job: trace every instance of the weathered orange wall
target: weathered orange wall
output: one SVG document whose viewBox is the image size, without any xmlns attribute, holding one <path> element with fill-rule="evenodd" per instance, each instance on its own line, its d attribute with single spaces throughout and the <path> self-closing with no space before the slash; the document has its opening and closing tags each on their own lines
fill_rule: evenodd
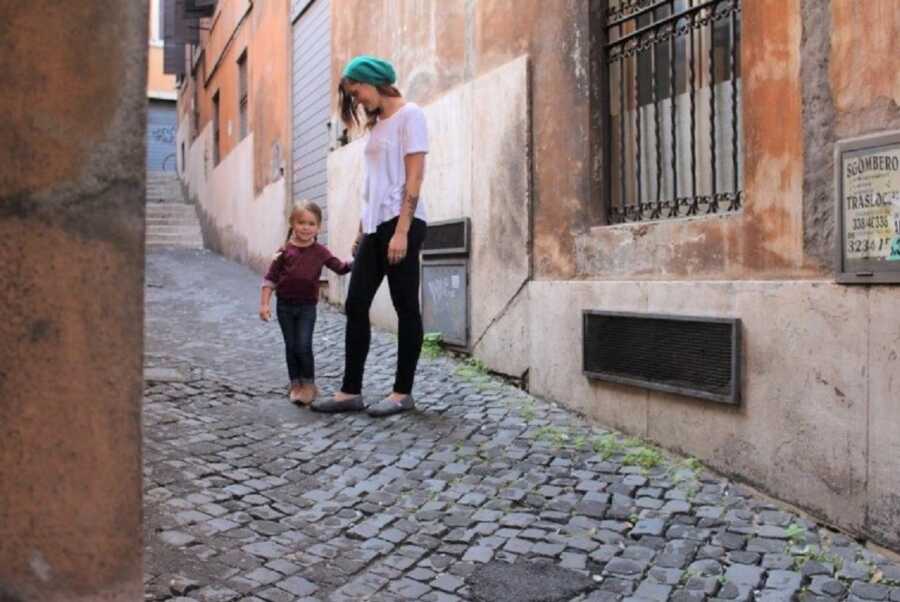
<svg viewBox="0 0 900 602">
<path fill-rule="evenodd" d="M 158 46 L 148 46 L 148 67 L 147 90 L 148 94 L 163 92 L 164 93 L 175 94 L 176 90 L 176 81 L 174 75 L 168 75 L 163 73 L 163 48 Z"/>
<path fill-rule="evenodd" d="M 0 342 L 0 598 L 15 602 L 142 600 L 141 452 L 140 405 L 142 391 L 144 144 L 146 109 L 147 5 L 142 3 L 102 0 L 86 3 L 33 0 L 6 10 L 0 26 L 0 69 L 12 83 L 0 97 L 4 125 L 0 133 Z"/>
<path fill-rule="evenodd" d="M 201 34 L 202 57 L 193 76 L 189 74 L 179 94 L 179 112 L 182 119 L 188 118 L 195 86 L 200 88 L 198 133 L 212 121 L 212 97 L 218 90 L 220 101 L 220 159 L 225 157 L 240 142 L 238 58 L 247 50 L 249 132 L 254 135 L 254 189 L 257 194 L 268 184 L 281 177 L 276 164 L 284 165 L 285 150 L 290 142 L 288 116 L 288 0 L 269 0 L 250 4 L 245 0 L 221 0 L 216 13 L 209 21 L 212 30 Z"/>
<path fill-rule="evenodd" d="M 424 104 L 458 83 L 471 79 L 523 53 L 531 57 L 534 202 L 533 248 L 536 279 L 594 278 L 599 279 L 722 279 L 811 277 L 823 274 L 829 266 L 803 253 L 803 149 L 799 45 L 801 33 L 800 0 L 759 0 L 743 3 L 742 31 L 743 115 L 745 142 L 745 195 L 743 212 L 732 216 L 610 227 L 602 227 L 600 200 L 592 197 L 590 122 L 590 3 L 560 0 L 548 2 L 485 0 L 467 4 L 409 0 L 404 2 L 372 1 L 362 13 L 352 0 L 333 1 L 333 75 L 338 78 L 342 65 L 353 55 L 366 52 L 384 56 L 396 64 L 401 88 L 411 99 Z M 502 110 L 502 99 L 484 110 Z"/>
<path fill-rule="evenodd" d="M 254 4 L 250 26 L 252 33 L 248 53 L 250 57 L 250 107 L 251 129 L 254 134 L 254 188 L 257 193 L 268 184 L 280 178 L 286 169 L 285 158 L 291 142 L 289 115 L 289 98 L 290 72 L 288 50 L 289 27 L 288 18 L 289 4 L 288 0 L 269 1 Z"/>
<path fill-rule="evenodd" d="M 356 0 L 332 0 L 333 80 L 338 81 L 342 67 L 350 57 L 364 53 L 380 55 L 395 63 L 401 90 L 409 99 L 423 105 L 454 86 L 470 80 L 523 54 L 529 54 L 533 79 L 532 113 L 534 168 L 534 252 L 536 273 L 542 278 L 574 276 L 574 233 L 596 218 L 597 213 L 589 201 L 590 180 L 589 169 L 588 2 L 573 0 L 482 0 L 472 3 L 431 0 L 370 0 L 362 12 Z M 503 111 L 503 101 L 499 98 L 495 106 L 484 107 L 484 111 Z"/>
<path fill-rule="evenodd" d="M 853 0 L 831 0 L 832 38 L 830 68 L 833 98 L 838 112 L 848 112 L 866 109 L 885 100 L 892 101 L 895 106 L 900 104 L 900 74 L 894 65 L 900 54 L 900 7 L 895 0 L 869 0 L 863 3 Z"/>
<path fill-rule="evenodd" d="M 154 42 L 161 40 L 163 32 L 159 30 L 159 6 L 162 0 L 147 0 L 148 10 L 148 38 L 149 42 L 148 49 L 147 88 L 148 95 L 155 93 L 175 94 L 176 90 L 176 76 L 163 73 L 164 63 L 164 52 L 163 47 Z"/>
</svg>

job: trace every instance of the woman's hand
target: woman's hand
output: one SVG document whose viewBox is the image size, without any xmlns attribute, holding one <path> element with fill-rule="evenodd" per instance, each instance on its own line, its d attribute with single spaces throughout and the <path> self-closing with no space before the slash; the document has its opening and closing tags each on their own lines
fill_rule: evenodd
<svg viewBox="0 0 900 602">
<path fill-rule="evenodd" d="M 395 265 L 401 262 L 405 257 L 407 252 L 408 238 L 405 233 L 395 231 L 395 232 L 389 242 L 388 249 L 388 260 L 390 265 Z"/>
<path fill-rule="evenodd" d="M 271 318 L 271 311 L 269 305 L 261 305 L 259 309 L 259 315 L 262 321 L 268 322 Z"/>
<path fill-rule="evenodd" d="M 363 235 L 362 232 L 359 232 L 352 245 L 351 250 L 351 257 L 354 258 L 357 256 L 362 239 Z"/>
</svg>

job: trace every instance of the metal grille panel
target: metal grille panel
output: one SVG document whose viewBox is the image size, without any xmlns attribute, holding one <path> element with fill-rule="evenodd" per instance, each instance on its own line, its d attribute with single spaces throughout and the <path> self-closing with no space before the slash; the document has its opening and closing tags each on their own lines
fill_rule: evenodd
<svg viewBox="0 0 900 602">
<path fill-rule="evenodd" d="M 464 253 L 468 252 L 469 228 L 468 219 L 461 219 L 429 223 L 426 237 L 423 247 L 423 254 L 427 255 Z"/>
<path fill-rule="evenodd" d="M 659 390 L 728 403 L 738 403 L 740 398 L 740 323 L 739 319 L 652 315 L 615 312 L 586 311 L 583 318 L 583 368 L 586 375 L 593 378 Z"/>
</svg>

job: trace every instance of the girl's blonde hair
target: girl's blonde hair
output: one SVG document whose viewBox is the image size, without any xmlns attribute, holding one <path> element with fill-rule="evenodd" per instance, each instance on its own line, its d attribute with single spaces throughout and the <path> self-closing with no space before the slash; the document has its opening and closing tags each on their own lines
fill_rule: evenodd
<svg viewBox="0 0 900 602">
<path fill-rule="evenodd" d="M 305 200 L 294 203 L 288 218 L 289 226 L 286 238 L 286 242 L 290 240 L 294 221 L 300 218 L 304 212 L 309 212 L 315 216 L 317 224 L 321 225 L 323 217 L 322 210 L 320 206 L 314 202 Z"/>
</svg>

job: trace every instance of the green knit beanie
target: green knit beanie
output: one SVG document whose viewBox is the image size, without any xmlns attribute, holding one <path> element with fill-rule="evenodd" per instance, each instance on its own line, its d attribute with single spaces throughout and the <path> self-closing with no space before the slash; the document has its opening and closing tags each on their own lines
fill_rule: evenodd
<svg viewBox="0 0 900 602">
<path fill-rule="evenodd" d="M 377 86 L 393 84 L 396 80 L 396 75 L 393 66 L 388 62 L 373 56 L 365 55 L 361 55 L 352 59 L 345 67 L 343 71 L 343 77 L 360 82 Z"/>
</svg>

